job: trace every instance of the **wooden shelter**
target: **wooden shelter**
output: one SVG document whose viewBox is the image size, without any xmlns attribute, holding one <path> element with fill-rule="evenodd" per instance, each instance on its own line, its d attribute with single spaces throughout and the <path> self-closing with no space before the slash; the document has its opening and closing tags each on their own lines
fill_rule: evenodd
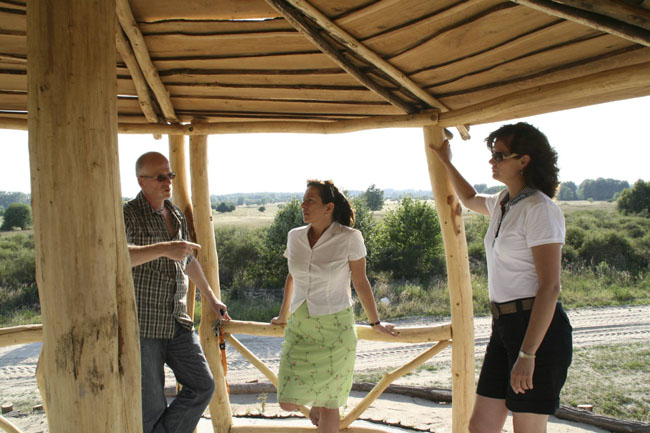
<svg viewBox="0 0 650 433">
<path fill-rule="evenodd" d="M 414 341 L 440 341 L 426 356 L 452 341 L 453 410 L 454 432 L 466 431 L 474 393 L 473 314 L 465 238 L 459 205 L 444 172 L 426 145 L 443 141 L 445 128 L 455 128 L 466 138 L 470 125 L 520 117 L 650 94 L 650 0 L 183 0 L 0 0 L 0 128 L 29 130 L 29 139 L 38 282 L 43 321 L 43 329 L 4 331 L 3 344 L 42 337 L 44 342 L 38 376 L 47 411 L 49 431 L 139 432 L 139 354 L 132 282 L 122 220 L 117 153 L 117 133 L 169 134 L 173 166 L 186 159 L 183 135 L 189 135 L 192 184 L 191 202 L 181 174 L 177 203 L 193 217 L 198 241 L 204 245 L 200 259 L 215 291 L 219 286 L 207 184 L 206 135 L 224 133 L 287 132 L 335 133 L 385 127 L 422 127 L 433 188 L 445 242 L 452 307 L 451 327 L 420 330 Z M 233 426 L 215 339 L 210 330 L 214 317 L 204 311 L 200 335 L 219 385 L 210 407 L 215 432 L 260 431 Z M 233 323 L 227 331 L 279 334 L 282 330 L 264 325 Z"/>
</svg>

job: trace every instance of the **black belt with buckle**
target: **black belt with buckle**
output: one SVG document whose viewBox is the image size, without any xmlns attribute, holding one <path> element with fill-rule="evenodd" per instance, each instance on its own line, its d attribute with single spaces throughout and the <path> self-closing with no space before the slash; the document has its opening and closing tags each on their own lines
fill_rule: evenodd
<svg viewBox="0 0 650 433">
<path fill-rule="evenodd" d="M 511 314 L 519 312 L 528 311 L 532 309 L 535 301 L 535 296 L 530 298 L 523 298 L 503 303 L 498 303 L 490 302 L 490 309 L 494 318 L 498 319 L 501 315 Z"/>
</svg>

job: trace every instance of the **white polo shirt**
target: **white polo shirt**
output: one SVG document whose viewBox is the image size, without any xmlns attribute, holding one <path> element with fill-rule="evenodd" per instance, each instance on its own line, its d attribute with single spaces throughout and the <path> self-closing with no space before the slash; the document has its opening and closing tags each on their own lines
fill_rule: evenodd
<svg viewBox="0 0 650 433">
<path fill-rule="evenodd" d="M 565 242 L 565 224 L 564 217 L 559 207 L 544 193 L 537 191 L 513 205 L 506 213 L 500 227 L 498 237 L 495 236 L 501 215 L 500 202 L 508 191 L 505 190 L 497 194 L 486 197 L 486 206 L 490 214 L 491 219 L 484 241 L 488 271 L 488 284 L 490 301 L 500 303 L 516 299 L 536 296 L 539 285 L 531 248 L 540 245 Z"/>
<path fill-rule="evenodd" d="M 310 317 L 336 313 L 352 305 L 350 280 L 351 276 L 349 262 L 361 259 L 366 256 L 366 250 L 361 232 L 334 221 L 321 236 L 312 249 L 309 244 L 308 232 L 311 225 L 303 226 L 289 231 L 287 246 L 284 255 L 288 260 L 289 271 L 293 278 L 294 287 L 290 310 L 292 313 L 306 300 Z"/>
</svg>

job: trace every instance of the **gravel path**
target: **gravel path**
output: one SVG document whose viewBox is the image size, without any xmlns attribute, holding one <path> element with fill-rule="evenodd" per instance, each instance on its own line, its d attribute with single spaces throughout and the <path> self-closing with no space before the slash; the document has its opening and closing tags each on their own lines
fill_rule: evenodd
<svg viewBox="0 0 650 433">
<path fill-rule="evenodd" d="M 569 309 L 568 314 L 574 328 L 574 347 L 650 341 L 650 306 Z M 0 403 L 12 402 L 15 406 L 23 402 L 39 399 L 35 379 L 35 371 L 41 344 L 34 343 L 0 348 Z M 356 371 L 362 373 L 398 367 L 432 345 L 429 344 L 409 344 L 360 341 L 358 345 Z M 450 379 L 449 369 L 451 350 L 446 349 L 428 362 L 437 366 L 403 378 L 395 383 L 406 385 L 449 387 Z M 274 371 L 278 368 L 282 339 L 278 338 L 243 335 L 236 335 L 239 340 Z M 228 382 L 235 383 L 266 381 L 263 376 L 232 348 L 228 346 Z M 474 320 L 477 359 L 481 359 L 490 333 L 490 317 L 480 317 Z M 44 415 L 21 415 L 16 418 L 9 418 L 28 433 L 47 432 Z M 433 322 L 420 318 L 395 321 L 398 326 L 419 326 L 444 322 Z M 168 371 L 168 386 L 174 383 L 173 375 Z"/>
</svg>

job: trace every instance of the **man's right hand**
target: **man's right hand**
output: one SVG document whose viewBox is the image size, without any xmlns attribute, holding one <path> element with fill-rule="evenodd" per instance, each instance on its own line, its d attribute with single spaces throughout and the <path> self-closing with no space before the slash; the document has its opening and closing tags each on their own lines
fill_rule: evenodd
<svg viewBox="0 0 650 433">
<path fill-rule="evenodd" d="M 172 241 L 163 243 L 163 256 L 173 260 L 178 261 L 182 260 L 193 253 L 193 250 L 197 250 L 202 249 L 200 245 L 195 243 L 184 241 Z"/>
</svg>

